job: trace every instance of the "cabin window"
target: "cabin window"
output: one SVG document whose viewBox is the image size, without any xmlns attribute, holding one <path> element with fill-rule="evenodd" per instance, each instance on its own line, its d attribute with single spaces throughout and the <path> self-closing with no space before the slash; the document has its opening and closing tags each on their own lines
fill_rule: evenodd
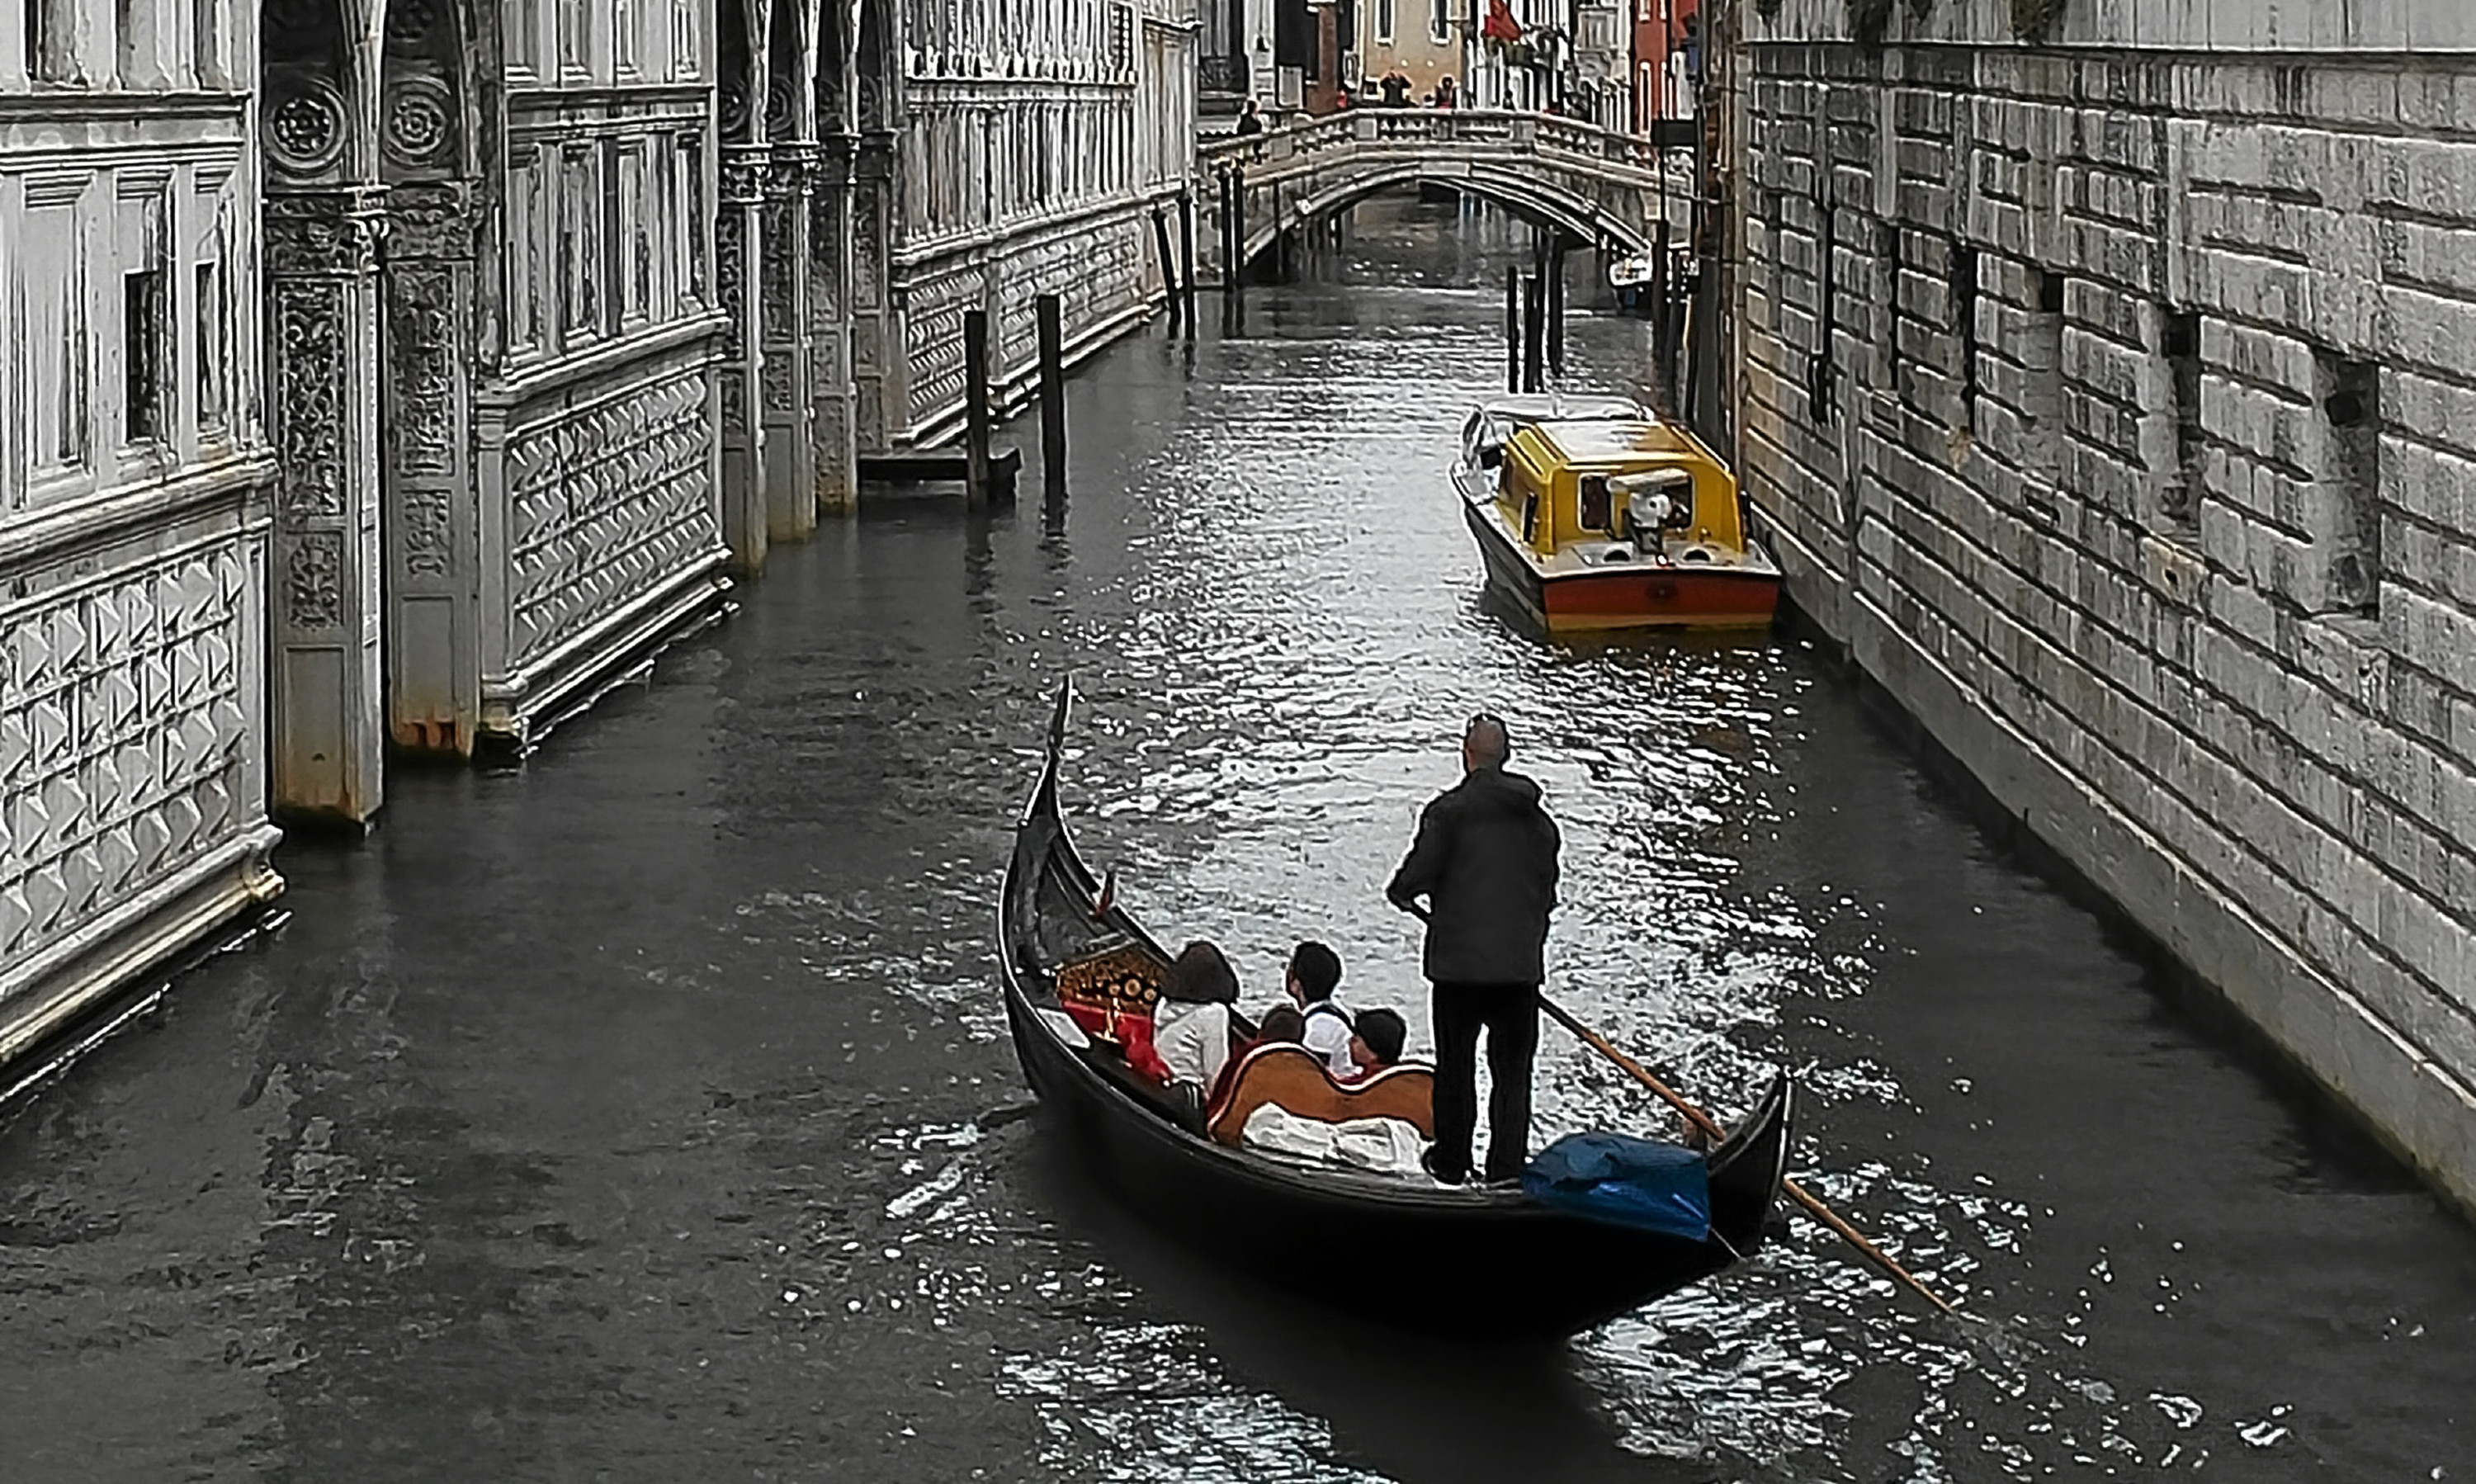
<svg viewBox="0 0 2476 1484">
<path fill-rule="evenodd" d="M 1523 517 L 1523 532 L 1525 543 L 1535 544 L 1537 538 L 1539 505 L 1538 498 L 1535 492 L 1525 497 Z"/>
<path fill-rule="evenodd" d="M 1613 527 L 1612 500 L 1608 478 L 1603 475 L 1592 475 L 1581 478 L 1579 489 L 1579 525 L 1587 529 L 1608 531 Z"/>
</svg>

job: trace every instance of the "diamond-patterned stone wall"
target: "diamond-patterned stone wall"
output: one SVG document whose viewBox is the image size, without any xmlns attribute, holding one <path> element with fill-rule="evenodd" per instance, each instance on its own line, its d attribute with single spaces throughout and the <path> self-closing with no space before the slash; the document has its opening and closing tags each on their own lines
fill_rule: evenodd
<svg viewBox="0 0 2476 1484">
<path fill-rule="evenodd" d="M 0 606 L 0 964 L 21 965 L 111 909 L 179 882 L 192 865 L 262 822 L 253 734 L 263 727 L 261 699 L 243 683 L 255 671 L 241 652 L 259 631 L 248 613 L 264 600 L 243 538 L 235 534 L 119 570 L 87 584 Z"/>
<path fill-rule="evenodd" d="M 633 601 L 662 587 L 714 552 L 723 539 L 713 509 L 707 458 L 712 446 L 706 370 L 697 364 L 533 423 L 512 437 L 509 454 L 512 660 L 520 668 Z"/>
</svg>

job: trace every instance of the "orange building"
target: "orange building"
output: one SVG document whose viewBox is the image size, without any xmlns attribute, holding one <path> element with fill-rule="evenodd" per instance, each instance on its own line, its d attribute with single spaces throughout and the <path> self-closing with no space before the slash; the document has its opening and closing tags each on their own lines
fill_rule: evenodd
<svg viewBox="0 0 2476 1484">
<path fill-rule="evenodd" d="M 1692 117 L 1695 104 L 1688 77 L 1690 49 L 1698 44 L 1698 0 L 1633 0 L 1633 126 L 1637 133 L 1648 133 L 1656 120 Z"/>
<path fill-rule="evenodd" d="M 1408 81 L 1407 100 L 1414 104 L 1429 102 L 1442 81 L 1450 78 L 1458 94 L 1462 82 L 1462 39 L 1454 16 L 1457 0 L 1356 0 L 1357 29 L 1353 46 L 1357 72 L 1347 79 L 1358 103 L 1372 105 L 1382 101 L 1381 79 L 1397 71 Z"/>
</svg>

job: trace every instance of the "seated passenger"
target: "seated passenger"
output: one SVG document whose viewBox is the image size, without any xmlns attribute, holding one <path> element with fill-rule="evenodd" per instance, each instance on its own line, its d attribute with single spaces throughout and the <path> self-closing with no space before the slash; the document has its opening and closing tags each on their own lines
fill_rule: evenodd
<svg viewBox="0 0 2476 1484">
<path fill-rule="evenodd" d="M 1345 1080 L 1363 1081 L 1399 1063 L 1406 1041 L 1406 1023 L 1399 1013 L 1388 1008 L 1374 1008 L 1356 1016 L 1349 1048 L 1350 1056 L 1358 1069 L 1357 1076 Z"/>
<path fill-rule="evenodd" d="M 1308 1051 L 1324 1058 L 1330 1073 L 1337 1077 L 1350 1077 L 1356 1070 L 1349 1051 L 1351 1015 L 1334 997 L 1342 973 L 1340 960 L 1332 949 L 1321 942 L 1307 941 L 1299 944 L 1290 959 L 1285 987 L 1304 1018 L 1305 1026 L 1301 1041 Z"/>
<path fill-rule="evenodd" d="M 1305 1021 L 1299 1009 L 1292 1005 L 1280 1005 L 1269 1010 L 1261 1019 L 1254 1045 L 1278 1043 L 1302 1043 L 1305 1030 Z"/>
<path fill-rule="evenodd" d="M 1238 997 L 1237 979 L 1225 954 L 1213 944 L 1201 940 L 1188 943 L 1173 962 L 1155 1006 L 1151 1048 L 1175 1079 L 1191 1082 L 1201 1089 L 1211 1089 L 1231 1051 L 1230 1007 Z"/>
</svg>

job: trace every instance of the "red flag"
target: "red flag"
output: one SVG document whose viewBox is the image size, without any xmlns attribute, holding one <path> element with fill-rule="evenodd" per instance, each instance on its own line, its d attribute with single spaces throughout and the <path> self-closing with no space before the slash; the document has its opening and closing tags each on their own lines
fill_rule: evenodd
<svg viewBox="0 0 2476 1484">
<path fill-rule="evenodd" d="M 1507 42 L 1519 41 L 1523 32 L 1512 13 L 1507 0 L 1490 0 L 1489 10 L 1480 29 L 1483 38 Z"/>
</svg>

